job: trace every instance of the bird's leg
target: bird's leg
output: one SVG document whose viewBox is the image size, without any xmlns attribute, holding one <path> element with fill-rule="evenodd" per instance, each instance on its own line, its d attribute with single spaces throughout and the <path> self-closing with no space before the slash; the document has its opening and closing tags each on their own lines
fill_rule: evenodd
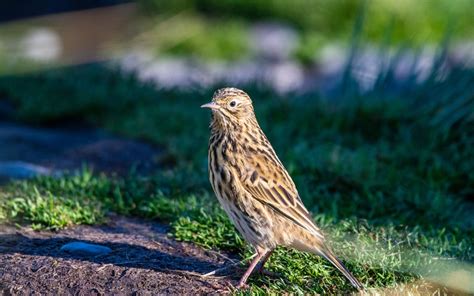
<svg viewBox="0 0 474 296">
<path fill-rule="evenodd" d="M 269 252 L 267 249 L 266 251 L 260 252 L 252 261 L 249 267 L 240 280 L 236 288 L 238 288 L 239 289 L 244 287 L 246 282 L 248 278 L 251 274 L 260 260 Z"/>
<path fill-rule="evenodd" d="M 267 261 L 273 252 L 275 250 L 271 250 L 267 252 L 266 253 L 256 268 L 256 272 L 258 273 L 262 273 L 264 266 Z"/>
</svg>

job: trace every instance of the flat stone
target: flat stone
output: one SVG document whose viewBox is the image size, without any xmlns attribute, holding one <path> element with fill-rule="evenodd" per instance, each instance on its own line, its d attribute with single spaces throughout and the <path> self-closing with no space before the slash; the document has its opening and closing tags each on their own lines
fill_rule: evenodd
<svg viewBox="0 0 474 296">
<path fill-rule="evenodd" d="M 108 247 L 100 245 L 81 242 L 71 242 L 62 246 L 60 250 L 64 252 L 67 252 L 76 255 L 87 256 L 91 256 L 104 255 L 109 254 L 112 250 Z"/>
<path fill-rule="evenodd" d="M 68 172 L 74 172 L 86 165 L 95 171 L 125 175 L 133 168 L 139 173 L 148 173 L 158 168 L 157 157 L 162 150 L 147 143 L 114 136 L 101 130 L 77 126 L 69 126 L 58 128 L 45 128 L 22 125 L 16 123 L 0 121 L 0 182 L 5 180 L 30 178 L 42 175 L 51 175 L 56 176 Z"/>
<path fill-rule="evenodd" d="M 52 171 L 48 168 L 41 166 L 25 162 L 19 161 L 3 161 L 5 162 L 0 161 L 0 180 L 17 179 L 25 179 L 43 175 L 52 175 Z"/>
</svg>

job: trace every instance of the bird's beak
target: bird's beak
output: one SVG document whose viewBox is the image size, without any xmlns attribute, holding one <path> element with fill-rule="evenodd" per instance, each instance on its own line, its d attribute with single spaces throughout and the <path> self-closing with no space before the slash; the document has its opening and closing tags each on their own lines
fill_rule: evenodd
<svg viewBox="0 0 474 296">
<path fill-rule="evenodd" d="M 201 108 L 205 108 L 216 109 L 220 108 L 220 106 L 214 102 L 211 102 L 201 105 Z"/>
</svg>

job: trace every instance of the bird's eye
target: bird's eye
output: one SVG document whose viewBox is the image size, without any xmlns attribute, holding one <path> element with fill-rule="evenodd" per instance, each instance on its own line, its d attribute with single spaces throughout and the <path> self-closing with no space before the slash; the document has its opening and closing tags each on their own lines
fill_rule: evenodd
<svg viewBox="0 0 474 296">
<path fill-rule="evenodd" d="M 236 101 L 232 101 L 229 103 L 230 107 L 235 107 L 236 105 Z"/>
</svg>

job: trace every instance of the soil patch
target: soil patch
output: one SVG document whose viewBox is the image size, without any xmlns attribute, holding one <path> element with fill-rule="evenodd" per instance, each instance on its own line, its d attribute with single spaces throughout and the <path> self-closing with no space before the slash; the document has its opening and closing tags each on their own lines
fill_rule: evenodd
<svg viewBox="0 0 474 296">
<path fill-rule="evenodd" d="M 194 245 L 175 241 L 167 235 L 167 226 L 147 221 L 113 216 L 106 225 L 96 226 L 80 226 L 56 232 L 42 231 L 35 231 L 7 226 L 0 226 L 0 294 L 6 295 L 15 294 L 82 295 L 126 294 L 130 295 L 171 294 L 190 295 L 215 293 L 221 289 L 226 289 L 226 278 L 220 277 L 203 278 L 201 275 L 229 264 L 232 259 L 216 252 L 204 250 Z M 113 250 L 110 254 L 92 257 L 75 255 L 60 251 L 61 246 L 72 241 L 79 241 L 106 246 Z"/>
</svg>

